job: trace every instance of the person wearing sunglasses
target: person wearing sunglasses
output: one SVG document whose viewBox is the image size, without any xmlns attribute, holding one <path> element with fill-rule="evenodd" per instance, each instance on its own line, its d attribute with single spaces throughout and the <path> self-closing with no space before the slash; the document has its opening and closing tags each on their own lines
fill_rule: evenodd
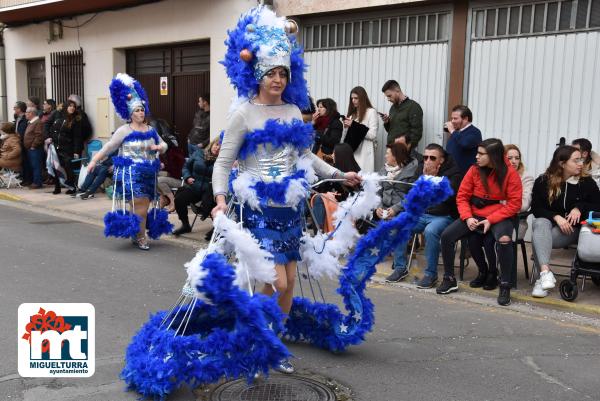
<svg viewBox="0 0 600 401">
<path fill-rule="evenodd" d="M 424 233 L 425 241 L 425 254 L 427 265 L 421 278 L 415 278 L 414 284 L 419 288 L 431 288 L 436 285 L 438 276 L 437 268 L 440 251 L 440 237 L 445 228 L 449 225 L 458 217 L 455 196 L 451 196 L 441 203 L 430 207 L 426 211 L 420 218 L 412 233 Z M 423 161 L 417 169 L 417 176 L 424 175 L 443 177 L 447 177 L 455 194 L 458 189 L 462 175 L 459 169 L 452 159 L 439 144 L 432 143 L 426 146 L 422 157 Z M 407 241 L 399 244 L 394 253 L 394 266 L 403 267 L 406 272 L 407 259 L 406 257 Z M 395 269 L 389 279 L 393 279 L 395 276 L 402 277 Z"/>
<path fill-rule="evenodd" d="M 600 191 L 592 178 L 584 174 L 584 161 L 580 150 L 572 146 L 561 146 L 555 150 L 551 163 L 544 174 L 539 176 L 534 183 L 531 207 L 532 212 L 535 218 L 533 221 L 532 242 L 535 263 L 540 267 L 540 276 L 533 287 L 532 296 L 537 297 L 545 297 L 550 289 L 554 288 L 556 281 L 549 265 L 552 249 L 565 247 L 578 241 L 580 222 L 588 216 L 590 211 L 598 210 L 600 203 Z"/>
</svg>

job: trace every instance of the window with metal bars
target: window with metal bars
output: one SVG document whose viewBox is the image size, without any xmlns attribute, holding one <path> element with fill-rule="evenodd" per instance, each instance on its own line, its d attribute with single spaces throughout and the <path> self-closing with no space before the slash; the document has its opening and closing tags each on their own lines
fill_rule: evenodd
<svg viewBox="0 0 600 401">
<path fill-rule="evenodd" d="M 302 32 L 302 38 L 305 51 L 347 48 L 400 45 L 447 41 L 449 38 L 450 12 L 439 12 L 428 14 L 390 17 L 362 20 L 321 24 L 310 24 L 303 27 Z"/>
<path fill-rule="evenodd" d="M 550 34 L 579 31 L 596 30 L 600 29 L 600 0 L 563 0 L 516 4 L 473 9 L 471 36 L 473 40 L 482 39 Z"/>
</svg>

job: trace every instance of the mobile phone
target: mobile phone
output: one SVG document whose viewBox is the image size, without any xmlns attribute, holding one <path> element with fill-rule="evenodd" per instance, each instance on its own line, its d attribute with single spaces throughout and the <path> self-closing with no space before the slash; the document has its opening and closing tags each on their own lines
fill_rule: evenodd
<svg viewBox="0 0 600 401">
<path fill-rule="evenodd" d="M 385 115 L 385 114 L 380 112 L 376 112 L 383 118 Z"/>
<path fill-rule="evenodd" d="M 341 115 L 340 113 L 340 117 L 342 120 L 346 119 L 346 116 L 345 115 Z"/>
</svg>

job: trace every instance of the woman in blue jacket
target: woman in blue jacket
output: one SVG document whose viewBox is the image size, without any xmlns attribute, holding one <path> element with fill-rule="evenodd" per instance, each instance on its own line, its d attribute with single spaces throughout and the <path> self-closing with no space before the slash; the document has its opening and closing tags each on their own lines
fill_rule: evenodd
<svg viewBox="0 0 600 401">
<path fill-rule="evenodd" d="M 211 210 L 214 206 L 212 186 L 212 180 L 213 166 L 220 150 L 220 137 L 210 143 L 208 147 L 203 150 L 194 152 L 185 163 L 182 172 L 182 176 L 184 184 L 175 195 L 175 208 L 182 225 L 172 232 L 176 236 L 191 232 L 191 228 L 188 216 L 188 206 L 202 201 L 202 209 L 206 211 L 205 216 L 209 215 Z"/>
</svg>

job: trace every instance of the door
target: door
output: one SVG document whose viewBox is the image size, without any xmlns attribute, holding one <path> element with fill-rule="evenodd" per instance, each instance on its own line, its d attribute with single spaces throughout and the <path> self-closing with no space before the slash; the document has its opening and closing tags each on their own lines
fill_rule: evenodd
<svg viewBox="0 0 600 401">
<path fill-rule="evenodd" d="M 163 119 L 173 126 L 179 137 L 180 148 L 187 154 L 187 137 L 191 129 L 194 115 L 198 108 L 198 98 L 201 94 L 210 92 L 210 43 L 205 41 L 181 45 L 139 48 L 127 50 L 127 72 L 139 81 L 145 89 L 149 99 L 151 113 L 154 117 Z"/>
</svg>

